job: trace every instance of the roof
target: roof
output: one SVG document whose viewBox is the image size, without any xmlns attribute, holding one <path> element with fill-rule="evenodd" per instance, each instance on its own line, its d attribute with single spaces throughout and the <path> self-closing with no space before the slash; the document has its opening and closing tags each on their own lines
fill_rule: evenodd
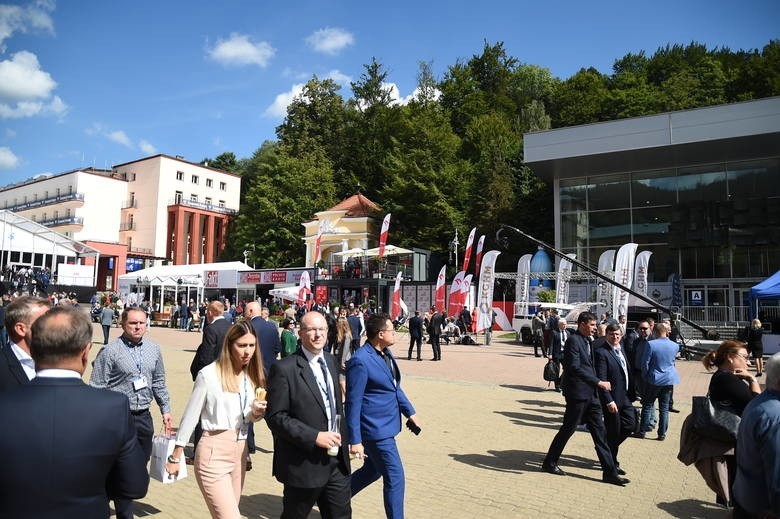
<svg viewBox="0 0 780 519">
<path fill-rule="evenodd" d="M 208 263 L 200 264 L 170 265 L 156 266 L 136 271 L 119 276 L 119 279 L 135 279 L 141 277 L 152 279 L 166 279 L 182 277 L 196 277 L 203 274 L 206 271 L 227 271 L 231 270 L 242 271 L 254 270 L 245 263 L 240 261 L 233 262 Z"/>
<path fill-rule="evenodd" d="M 47 227 L 7 210 L 0 210 L 0 221 L 4 224 L 10 225 L 67 250 L 71 251 L 76 255 L 86 256 L 95 255 L 100 255 L 98 250 L 83 243 L 72 239 Z M 3 240 L 5 240 L 5 231 L 3 231 L 4 235 Z"/>
<path fill-rule="evenodd" d="M 326 211 L 346 211 L 345 217 L 366 217 L 371 216 L 380 211 L 380 207 L 360 193 L 359 192 L 343 200 L 335 206 L 334 206 Z"/>
<path fill-rule="evenodd" d="M 189 161 L 180 156 L 172 156 L 164 154 L 158 154 L 146 157 L 145 157 L 113 166 L 113 169 L 115 169 L 151 159 L 158 158 L 164 158 L 195 166 L 217 172 L 237 177 L 241 177 L 241 175 L 206 165 Z"/>
</svg>

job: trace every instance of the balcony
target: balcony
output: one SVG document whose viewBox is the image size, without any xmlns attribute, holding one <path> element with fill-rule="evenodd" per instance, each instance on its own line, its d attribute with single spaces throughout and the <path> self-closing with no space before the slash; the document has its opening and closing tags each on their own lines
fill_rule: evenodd
<svg viewBox="0 0 780 519">
<path fill-rule="evenodd" d="M 335 279 L 395 279 L 398 273 L 402 272 L 402 279 L 407 281 L 411 280 L 413 266 L 401 263 L 390 263 L 386 260 L 378 261 L 372 258 L 363 263 L 357 262 L 349 267 L 342 262 L 331 262 L 325 263 L 324 268 L 318 270 L 314 278 L 318 280 Z"/>
<path fill-rule="evenodd" d="M 135 231 L 136 229 L 136 223 L 134 222 L 123 222 L 121 223 L 120 224 L 119 230 L 120 232 L 127 231 Z"/>
<path fill-rule="evenodd" d="M 41 225 L 52 228 L 57 227 L 59 232 L 70 231 L 80 231 L 83 227 L 83 218 L 71 216 L 72 217 L 60 217 L 52 219 L 43 220 L 36 222 Z"/>
<path fill-rule="evenodd" d="M 200 202 L 182 198 L 174 198 L 169 200 L 169 206 L 178 205 L 195 208 L 208 211 L 220 213 L 221 214 L 234 215 L 239 212 L 236 210 L 221 206 L 216 206 L 211 203 Z"/>
<path fill-rule="evenodd" d="M 153 255 L 154 251 L 153 250 L 149 248 L 145 248 L 137 247 L 130 246 L 128 250 L 131 253 L 149 255 Z"/>
<path fill-rule="evenodd" d="M 132 199 L 124 201 L 121 207 L 121 209 L 126 209 L 137 208 L 138 203 L 137 199 Z"/>
<path fill-rule="evenodd" d="M 71 194 L 59 195 L 43 199 L 35 200 L 19 204 L 10 205 L 4 209 L 14 212 L 20 212 L 41 207 L 57 204 L 66 204 L 65 207 L 79 207 L 83 205 L 84 199 L 84 193 L 69 193 Z"/>
</svg>

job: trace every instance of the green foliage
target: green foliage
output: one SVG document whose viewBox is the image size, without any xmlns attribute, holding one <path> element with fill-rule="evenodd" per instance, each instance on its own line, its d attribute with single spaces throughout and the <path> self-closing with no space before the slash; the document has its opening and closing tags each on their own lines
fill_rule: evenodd
<svg viewBox="0 0 780 519">
<path fill-rule="evenodd" d="M 538 298 L 540 302 L 547 303 L 554 303 L 556 300 L 556 291 L 548 289 L 542 289 L 537 292 Z"/>
</svg>

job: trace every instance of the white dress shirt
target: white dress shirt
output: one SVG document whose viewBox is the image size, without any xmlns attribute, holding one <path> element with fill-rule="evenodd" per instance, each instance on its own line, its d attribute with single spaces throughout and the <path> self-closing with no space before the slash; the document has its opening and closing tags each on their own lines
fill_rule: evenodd
<svg viewBox="0 0 780 519">
<path fill-rule="evenodd" d="M 10 344 L 12 350 L 14 354 L 19 361 L 25 373 L 29 380 L 32 380 L 36 375 L 36 373 L 34 361 L 28 353 L 18 346 L 18 345 L 11 341 Z"/>
<path fill-rule="evenodd" d="M 246 384 L 239 382 L 239 393 L 231 393 L 223 390 L 221 381 L 217 373 L 217 366 L 215 361 L 203 368 L 197 375 L 193 391 L 185 409 L 176 438 L 175 445 L 186 446 L 199 419 L 203 431 L 239 430 L 244 420 L 253 422 L 261 419 L 255 417 L 252 411 L 252 405 L 255 387 L 249 377 L 245 377 Z"/>
</svg>

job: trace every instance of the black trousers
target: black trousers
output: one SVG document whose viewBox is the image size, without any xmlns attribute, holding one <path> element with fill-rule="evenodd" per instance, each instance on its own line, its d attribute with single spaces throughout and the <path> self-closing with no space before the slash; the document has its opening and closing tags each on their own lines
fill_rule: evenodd
<svg viewBox="0 0 780 519">
<path fill-rule="evenodd" d="M 603 411 L 605 428 L 606 432 L 606 440 L 612 454 L 616 467 L 619 465 L 618 458 L 619 445 L 634 432 L 636 417 L 636 412 L 633 405 L 619 407 L 616 414 L 609 413 L 604 407 Z"/>
<path fill-rule="evenodd" d="M 101 324 L 104 337 L 104 345 L 108 344 L 109 338 L 109 334 L 111 326 L 112 325 L 102 325 Z"/>
<path fill-rule="evenodd" d="M 433 354 L 433 359 L 441 359 L 440 336 L 438 335 L 430 335 L 430 341 L 432 346 Z"/>
<path fill-rule="evenodd" d="M 326 519 L 347 519 L 352 517 L 350 476 L 343 473 L 336 458 L 331 459 L 332 474 L 324 487 L 312 488 L 302 488 L 284 485 L 283 496 L 283 510 L 280 519 L 306 519 L 315 503 L 319 506 L 321 518 Z"/>
<path fill-rule="evenodd" d="M 416 343 L 417 351 L 417 359 L 421 359 L 421 353 L 422 337 L 411 337 L 410 342 L 408 353 L 408 358 L 411 359 L 413 350 Z"/>
<path fill-rule="evenodd" d="M 148 463 L 151 456 L 152 446 L 152 439 L 154 431 L 153 421 L 151 415 L 148 410 L 138 414 L 133 414 L 133 418 L 137 434 L 138 440 Z M 117 519 L 133 519 L 133 500 L 117 499 L 114 502 L 116 515 Z"/>
<path fill-rule="evenodd" d="M 553 440 L 544 461 L 547 464 L 557 464 L 562 453 L 568 441 L 580 423 L 585 423 L 591 435 L 604 476 L 617 476 L 617 469 L 614 463 L 611 451 L 606 441 L 606 434 L 600 402 L 595 398 L 588 400 L 566 400 L 566 407 L 563 419 L 563 424 Z"/>
</svg>

